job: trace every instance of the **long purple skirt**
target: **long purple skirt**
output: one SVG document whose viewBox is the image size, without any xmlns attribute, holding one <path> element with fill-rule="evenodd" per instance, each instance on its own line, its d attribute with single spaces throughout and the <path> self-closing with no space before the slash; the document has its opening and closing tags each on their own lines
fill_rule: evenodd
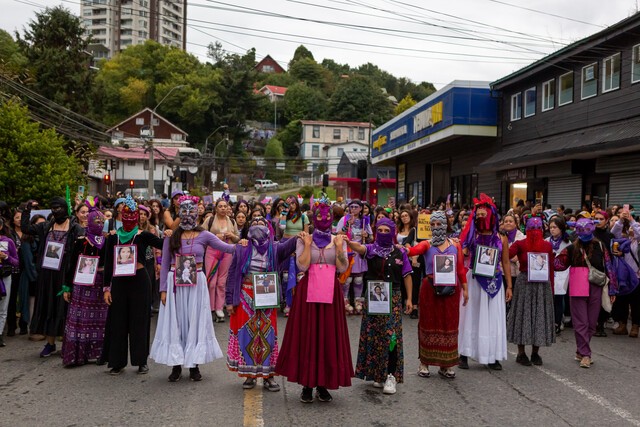
<svg viewBox="0 0 640 427">
<path fill-rule="evenodd" d="M 67 366 L 84 364 L 91 360 L 99 358 L 102 352 L 108 307 L 104 300 L 102 287 L 103 283 L 102 273 L 97 273 L 95 286 L 88 286 L 74 285 L 71 300 L 69 304 L 62 350 L 63 364 Z"/>
</svg>

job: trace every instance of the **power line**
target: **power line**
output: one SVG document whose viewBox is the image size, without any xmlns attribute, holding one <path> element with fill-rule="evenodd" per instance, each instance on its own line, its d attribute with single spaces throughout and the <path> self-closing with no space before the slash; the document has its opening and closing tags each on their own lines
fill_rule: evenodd
<svg viewBox="0 0 640 427">
<path fill-rule="evenodd" d="M 592 23 L 580 20 L 551 13 L 530 8 L 513 4 L 498 0 L 487 0 L 494 3 L 495 3 L 533 12 L 566 20 L 574 22 L 592 26 L 602 28 L 606 28 L 606 26 Z"/>
</svg>

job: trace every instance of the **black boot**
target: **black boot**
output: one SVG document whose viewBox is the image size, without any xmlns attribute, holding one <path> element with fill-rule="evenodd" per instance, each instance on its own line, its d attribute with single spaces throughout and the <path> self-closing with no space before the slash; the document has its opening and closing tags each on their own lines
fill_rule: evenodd
<svg viewBox="0 0 640 427">
<path fill-rule="evenodd" d="M 460 369 L 469 369 L 468 360 L 467 356 L 460 355 L 459 358 L 459 365 L 458 365 Z"/>
<path fill-rule="evenodd" d="M 173 366 L 172 371 L 168 378 L 169 383 L 170 382 L 176 382 L 180 380 L 182 376 L 181 374 L 182 370 L 181 366 L 179 365 L 175 365 L 177 366 Z"/>
</svg>

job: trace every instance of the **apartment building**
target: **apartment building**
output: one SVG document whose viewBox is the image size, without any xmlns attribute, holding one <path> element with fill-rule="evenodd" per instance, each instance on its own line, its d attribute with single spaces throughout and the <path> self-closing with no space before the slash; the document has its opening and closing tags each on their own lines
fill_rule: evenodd
<svg viewBox="0 0 640 427">
<path fill-rule="evenodd" d="M 186 0 L 83 0 L 81 6 L 81 14 L 86 33 L 93 35 L 93 44 L 88 48 L 96 59 L 113 57 L 117 53 L 131 45 L 143 44 L 147 40 L 153 40 L 165 45 L 176 46 L 182 49 L 186 49 Z"/>
</svg>

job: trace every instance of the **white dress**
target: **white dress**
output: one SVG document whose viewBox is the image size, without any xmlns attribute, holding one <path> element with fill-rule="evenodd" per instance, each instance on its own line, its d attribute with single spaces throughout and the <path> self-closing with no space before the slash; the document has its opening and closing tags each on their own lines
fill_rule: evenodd
<svg viewBox="0 0 640 427">
<path fill-rule="evenodd" d="M 222 352 L 215 336 L 211 313 L 206 276 L 200 269 L 197 273 L 197 284 L 189 286 L 179 286 L 174 288 L 174 273 L 173 269 L 167 276 L 167 290 L 166 305 L 161 304 L 156 332 L 150 353 L 150 357 L 158 363 L 173 366 L 181 365 L 188 369 L 223 357 Z"/>
<path fill-rule="evenodd" d="M 503 282 L 499 292 L 492 299 L 474 278 L 471 269 L 467 274 L 467 278 L 469 299 L 467 305 L 463 306 L 463 299 L 460 303 L 460 314 L 458 344 L 460 354 L 477 360 L 482 364 L 488 364 L 507 359 L 506 316 L 505 293 L 506 282 L 503 277 Z"/>
</svg>

